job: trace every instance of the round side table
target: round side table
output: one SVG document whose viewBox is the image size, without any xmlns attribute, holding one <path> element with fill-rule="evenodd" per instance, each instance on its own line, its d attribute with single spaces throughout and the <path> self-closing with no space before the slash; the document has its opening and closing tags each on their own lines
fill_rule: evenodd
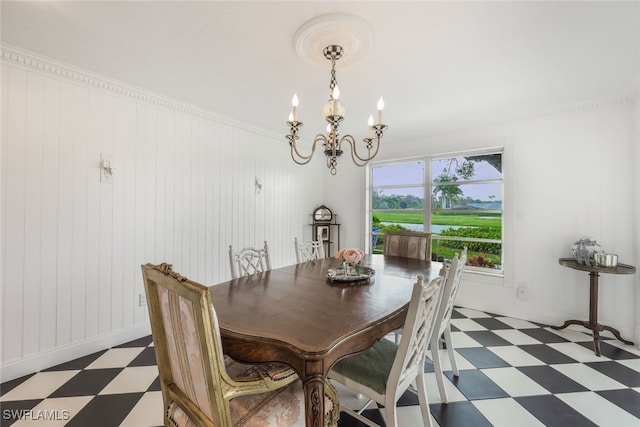
<svg viewBox="0 0 640 427">
<path fill-rule="evenodd" d="M 635 274 L 636 270 L 634 266 L 623 264 L 619 264 L 615 267 L 605 267 L 591 266 L 580 264 L 573 258 L 559 258 L 559 264 L 563 266 L 577 270 L 588 272 L 590 279 L 590 296 L 589 317 L 589 321 L 571 320 L 566 320 L 562 326 L 550 326 L 554 329 L 559 330 L 573 324 L 580 325 L 593 331 L 593 335 L 594 351 L 597 356 L 601 356 L 599 333 L 604 330 L 610 331 L 617 339 L 626 344 L 633 345 L 633 342 L 623 339 L 618 330 L 610 326 L 599 324 L 597 320 L 598 314 L 598 279 L 600 273 L 619 274 Z"/>
</svg>

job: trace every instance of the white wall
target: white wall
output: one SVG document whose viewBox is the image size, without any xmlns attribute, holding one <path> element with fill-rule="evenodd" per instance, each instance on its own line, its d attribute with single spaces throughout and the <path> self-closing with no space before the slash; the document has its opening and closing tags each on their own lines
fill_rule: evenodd
<svg viewBox="0 0 640 427">
<path fill-rule="evenodd" d="M 503 280 L 467 273 L 457 301 L 463 306 L 551 324 L 560 324 L 568 318 L 588 319 L 589 293 L 588 275 L 560 266 L 557 258 L 570 256 L 570 245 L 581 236 L 594 236 L 607 251 L 619 254 L 619 262 L 640 266 L 634 235 L 638 236 L 637 216 L 633 214 L 634 200 L 640 200 L 638 178 L 633 179 L 633 100 L 627 97 L 604 102 L 578 105 L 482 125 L 469 126 L 465 129 L 426 135 L 422 140 L 409 143 L 394 140 L 391 125 L 377 161 L 500 146 L 505 147 L 504 169 L 505 189 L 505 276 Z M 365 197 L 364 190 L 366 170 L 356 167 L 345 157 L 339 167 L 337 177 L 325 177 L 328 204 L 343 217 L 346 246 L 364 246 Z M 600 280 L 600 323 L 615 326 L 628 339 L 633 338 L 638 308 L 635 295 L 640 275 L 603 275 Z M 515 287 L 525 282 L 530 290 L 530 299 L 525 301 L 516 298 Z M 635 150 L 635 164 L 640 163 L 639 150 Z M 638 113 L 636 109 L 635 125 L 638 129 Z"/>
<path fill-rule="evenodd" d="M 1 382 L 148 334 L 147 308 L 138 306 L 138 294 L 143 293 L 140 264 L 170 262 L 175 270 L 201 283 L 210 285 L 230 278 L 227 247 L 260 246 L 265 239 L 269 242 L 274 267 L 294 263 L 293 236 L 310 235 L 309 214 L 321 201 L 316 194 L 322 194 L 322 168 L 297 166 L 290 160 L 286 139 L 190 107 L 3 45 L 2 58 L 2 111 L 1 292 Z M 110 155 L 116 174 L 112 184 L 100 183 L 98 167 L 101 153 Z M 262 193 L 255 193 L 254 177 L 262 179 Z"/>
</svg>

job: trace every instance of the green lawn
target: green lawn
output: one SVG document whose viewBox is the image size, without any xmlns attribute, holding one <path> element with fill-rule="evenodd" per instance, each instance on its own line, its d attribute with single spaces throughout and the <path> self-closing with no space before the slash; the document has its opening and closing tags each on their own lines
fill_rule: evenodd
<svg viewBox="0 0 640 427">
<path fill-rule="evenodd" d="M 501 224 L 501 214 L 479 213 L 475 212 L 467 214 L 454 213 L 450 214 L 436 213 L 432 215 L 432 224 L 438 225 L 442 225 L 478 227 L 499 227 Z M 379 211 L 374 213 L 374 217 L 381 222 L 419 224 L 423 224 L 423 216 L 422 211 L 410 210 L 391 210 L 383 212 Z M 456 249 L 445 246 L 447 244 L 438 240 L 434 240 L 432 247 L 433 253 L 440 257 L 447 259 L 451 259 L 455 253 L 459 253 L 461 249 Z M 486 257 L 491 259 L 497 265 L 501 264 L 501 260 L 499 254 L 493 254 L 482 252 L 469 251 L 468 256 L 470 258 L 475 255 Z M 375 253 L 382 253 L 383 246 L 381 237 L 373 251 Z"/>
<path fill-rule="evenodd" d="M 441 225 L 459 225 L 483 227 L 484 226 L 499 226 L 501 223 L 501 216 L 498 214 L 480 214 L 476 213 L 464 214 L 447 214 L 437 213 L 432 215 L 432 224 Z M 404 210 L 390 210 L 382 212 L 380 211 L 375 212 L 373 216 L 381 222 L 394 222 L 399 223 L 422 224 L 424 220 L 422 211 Z"/>
</svg>

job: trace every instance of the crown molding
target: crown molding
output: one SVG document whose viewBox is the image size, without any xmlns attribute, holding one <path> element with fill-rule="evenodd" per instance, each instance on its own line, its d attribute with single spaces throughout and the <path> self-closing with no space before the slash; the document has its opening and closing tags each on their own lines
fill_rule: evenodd
<svg viewBox="0 0 640 427">
<path fill-rule="evenodd" d="M 213 113 L 186 103 L 159 95 L 155 93 L 94 73 L 9 45 L 0 42 L 0 62 L 37 72 L 104 91 L 140 102 L 215 123 L 235 128 L 269 138 L 282 139 L 280 135 L 255 126 Z"/>
</svg>

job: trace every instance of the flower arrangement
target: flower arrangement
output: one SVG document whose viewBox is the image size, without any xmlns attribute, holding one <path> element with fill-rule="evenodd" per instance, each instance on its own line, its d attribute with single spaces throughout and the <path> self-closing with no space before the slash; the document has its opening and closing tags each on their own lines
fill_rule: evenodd
<svg viewBox="0 0 640 427">
<path fill-rule="evenodd" d="M 341 248 L 337 253 L 335 258 L 338 260 L 343 262 L 346 272 L 349 266 L 353 266 L 355 268 L 356 274 L 360 275 L 362 271 L 362 262 L 364 258 L 365 252 L 358 248 Z"/>
</svg>

